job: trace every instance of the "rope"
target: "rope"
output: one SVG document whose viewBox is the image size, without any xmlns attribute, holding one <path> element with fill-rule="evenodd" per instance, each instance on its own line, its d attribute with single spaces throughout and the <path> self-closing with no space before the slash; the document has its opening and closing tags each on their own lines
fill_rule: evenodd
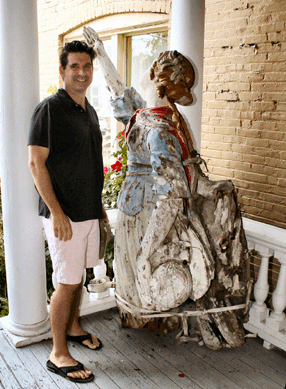
<svg viewBox="0 0 286 389">
<path fill-rule="evenodd" d="M 200 157 L 199 153 L 197 156 L 193 158 L 189 158 L 185 160 L 182 161 L 183 165 L 186 166 L 194 164 L 199 164 L 204 163 L 205 167 L 208 173 L 208 170 L 209 172 L 206 161 Z"/>
<path fill-rule="evenodd" d="M 127 171 L 126 176 L 146 175 L 150 175 L 150 174 L 152 171 L 152 169 L 148 170 L 144 170 L 132 171 Z M 143 168 L 151 168 L 153 167 L 149 164 L 146 164 L 138 162 L 136 162 L 128 160 L 127 163 L 128 166 L 133 166 Z"/>
<path fill-rule="evenodd" d="M 131 171 L 133 172 L 127 171 L 126 174 L 126 176 L 130 176 L 143 175 L 150 175 L 151 171 Z"/>
<path fill-rule="evenodd" d="M 128 166 L 144 167 L 150 168 L 152 167 L 151 164 L 147 164 L 133 161 L 128 160 L 127 163 Z"/>
<path fill-rule="evenodd" d="M 120 306 L 132 314 L 144 318 L 163 318 L 175 316 L 181 317 L 185 317 L 202 316 L 208 314 L 215 313 L 219 313 L 228 311 L 232 311 L 242 309 L 246 307 L 246 304 L 241 304 L 232 306 L 213 308 L 207 310 L 191 311 L 176 312 L 172 311 L 165 312 L 155 311 L 137 307 L 128 302 L 120 296 L 115 291 L 115 296 L 117 300 L 119 306 Z"/>
</svg>

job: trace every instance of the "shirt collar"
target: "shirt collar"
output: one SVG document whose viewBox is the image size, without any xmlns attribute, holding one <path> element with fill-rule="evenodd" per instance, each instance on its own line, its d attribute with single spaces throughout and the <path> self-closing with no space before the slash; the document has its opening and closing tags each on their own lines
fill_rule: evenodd
<svg viewBox="0 0 286 389">
<path fill-rule="evenodd" d="M 69 108 L 76 106 L 78 106 L 80 105 L 76 103 L 66 91 L 65 89 L 61 88 L 59 88 L 57 93 L 60 98 L 67 106 Z M 89 103 L 86 97 L 85 98 L 86 108 L 86 112 L 88 109 Z"/>
</svg>

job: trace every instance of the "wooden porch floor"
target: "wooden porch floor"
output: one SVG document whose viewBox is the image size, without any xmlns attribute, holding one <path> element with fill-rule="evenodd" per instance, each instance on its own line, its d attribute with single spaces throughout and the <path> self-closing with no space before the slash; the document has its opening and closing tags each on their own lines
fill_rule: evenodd
<svg viewBox="0 0 286 389">
<path fill-rule="evenodd" d="M 82 318 L 82 324 L 85 329 L 95 334 L 103 341 L 104 347 L 98 352 L 92 351 L 77 345 L 71 345 L 71 354 L 83 363 L 95 373 L 95 381 L 84 385 L 72 383 L 46 370 L 45 366 L 52 346 L 52 341 L 44 341 L 40 343 L 17 349 L 11 344 L 4 332 L 0 330 L 0 388 L 9 389 L 33 389 L 37 388 L 52 389 L 61 388 L 65 389 L 82 387 L 96 389 L 193 389 L 279 389 L 284 388 L 286 377 L 286 363 L 285 352 L 279 349 L 266 350 L 262 345 L 262 340 L 257 338 L 247 338 L 246 343 L 241 348 L 213 351 L 205 347 L 193 342 L 178 344 L 175 338 L 176 332 L 167 335 L 150 333 L 144 330 L 126 329 L 121 328 L 116 308 L 93 314 Z"/>
</svg>

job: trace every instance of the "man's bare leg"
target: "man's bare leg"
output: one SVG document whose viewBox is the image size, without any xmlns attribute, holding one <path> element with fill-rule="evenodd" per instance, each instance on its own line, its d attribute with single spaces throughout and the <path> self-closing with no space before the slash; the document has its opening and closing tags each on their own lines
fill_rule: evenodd
<svg viewBox="0 0 286 389">
<path fill-rule="evenodd" d="M 86 335 L 86 332 L 81 328 L 78 318 L 79 320 L 79 307 L 81 298 L 82 290 L 82 285 L 81 283 L 81 287 L 77 289 L 71 314 L 70 322 L 68 327 L 67 334 L 73 336 L 77 336 Z M 98 340 L 94 335 L 90 335 L 92 336 L 92 343 L 88 340 L 83 341 L 83 344 L 87 345 L 90 349 L 95 349 L 100 346 Z"/>
<path fill-rule="evenodd" d="M 73 308 L 77 302 L 78 296 L 81 292 L 82 284 L 72 285 L 59 283 L 55 292 L 52 297 L 50 307 L 50 315 L 51 327 L 53 338 L 53 348 L 50 357 L 50 361 L 58 367 L 69 366 L 76 366 L 77 362 L 70 354 L 67 345 L 66 337 L 70 321 L 72 316 Z M 80 378 L 84 379 L 90 376 L 92 372 L 88 370 L 82 371 L 71 372 L 67 375 L 74 378 Z"/>
</svg>

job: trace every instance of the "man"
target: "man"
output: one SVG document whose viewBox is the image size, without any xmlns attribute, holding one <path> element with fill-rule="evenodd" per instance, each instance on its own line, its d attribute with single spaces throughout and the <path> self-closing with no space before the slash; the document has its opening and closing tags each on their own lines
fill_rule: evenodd
<svg viewBox="0 0 286 389">
<path fill-rule="evenodd" d="M 86 333 L 80 326 L 78 319 L 78 313 L 82 287 L 82 277 L 84 268 L 97 266 L 99 251 L 99 219 L 108 218 L 101 201 L 101 194 L 103 185 L 102 139 L 96 112 L 85 97 L 87 89 L 92 82 L 93 74 L 93 62 L 95 55 L 93 48 L 79 41 L 74 41 L 65 45 L 60 56 L 60 73 L 64 82 L 64 89 L 60 89 L 55 95 L 49 97 L 38 105 L 32 118 L 28 144 L 29 154 L 29 166 L 40 197 L 39 204 L 39 215 L 43 217 L 43 222 L 53 263 L 53 268 L 58 284 L 50 305 L 50 316 L 53 339 L 53 349 L 46 367 L 51 371 L 75 382 L 88 382 L 94 379 L 93 374 L 71 356 L 67 346 L 67 340 L 72 340 L 92 349 L 98 349 L 102 346 L 101 341 L 94 336 Z"/>
</svg>

